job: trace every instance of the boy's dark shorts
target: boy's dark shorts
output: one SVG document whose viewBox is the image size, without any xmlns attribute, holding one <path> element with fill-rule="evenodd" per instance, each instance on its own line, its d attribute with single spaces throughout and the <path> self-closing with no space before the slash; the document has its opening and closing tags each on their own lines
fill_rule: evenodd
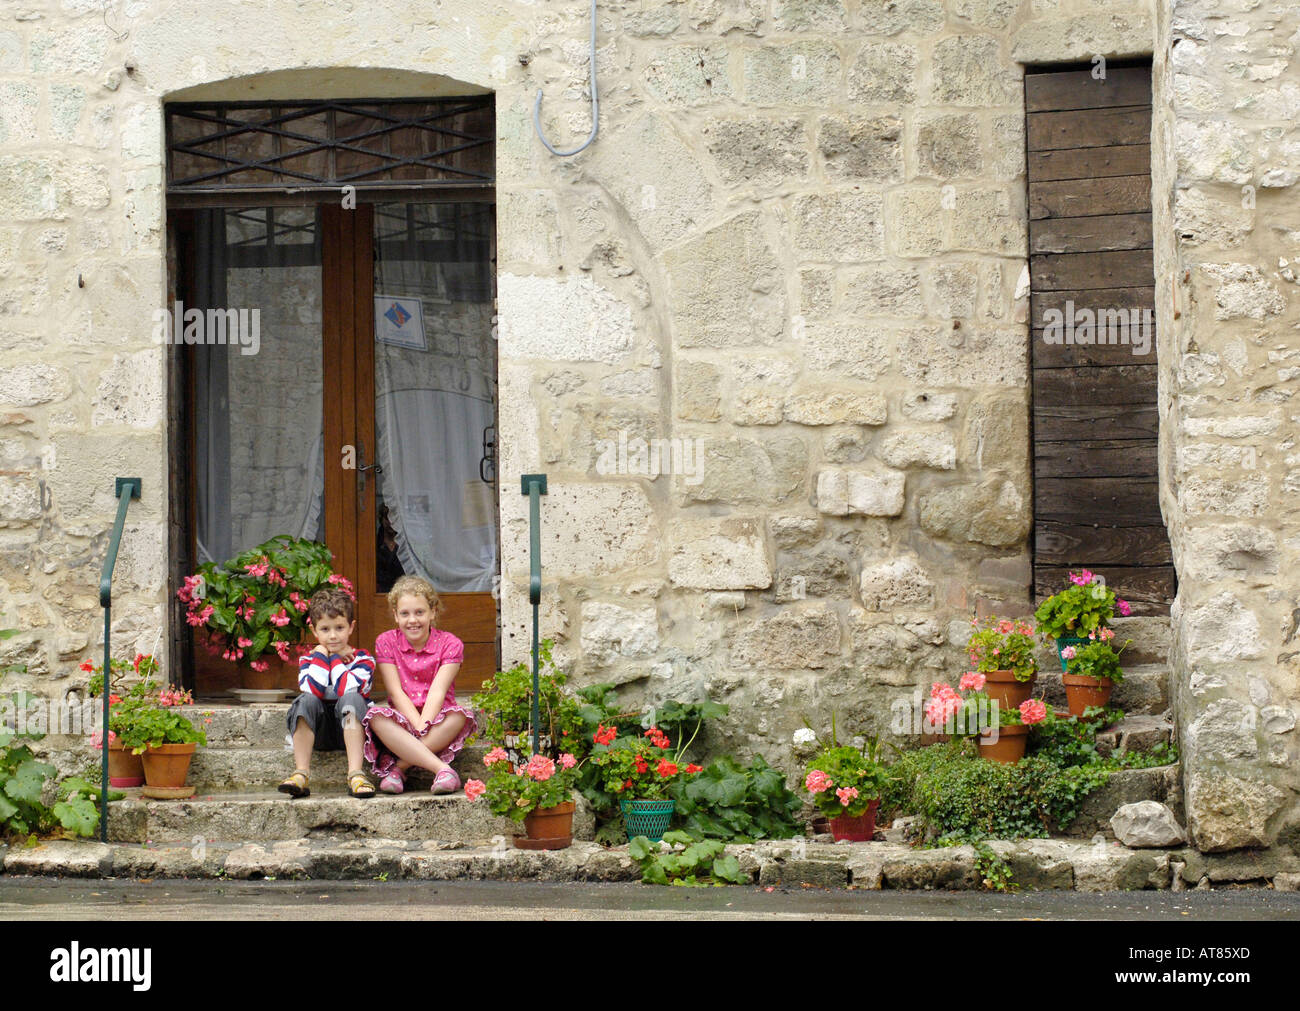
<svg viewBox="0 0 1300 1011">
<path fill-rule="evenodd" d="M 343 751 L 345 746 L 342 730 L 343 721 L 349 713 L 354 713 L 359 722 L 364 716 L 370 703 L 357 692 L 349 692 L 336 701 L 323 700 L 308 693 L 299 693 L 287 713 L 287 726 L 290 734 L 294 733 L 299 717 L 305 720 L 315 735 L 313 751 Z"/>
</svg>

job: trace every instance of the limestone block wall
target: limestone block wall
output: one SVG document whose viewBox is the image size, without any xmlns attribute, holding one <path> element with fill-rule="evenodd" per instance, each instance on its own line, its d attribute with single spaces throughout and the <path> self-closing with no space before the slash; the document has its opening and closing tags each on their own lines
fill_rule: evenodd
<svg viewBox="0 0 1300 1011">
<path fill-rule="evenodd" d="M 1300 787 L 1294 717 L 1300 693 L 1296 565 L 1300 548 L 1300 456 L 1295 455 L 1300 422 L 1293 399 L 1300 374 L 1300 301 L 1296 292 L 1300 212 L 1294 184 L 1300 179 L 1300 66 L 1294 53 L 1300 40 L 1300 11 L 1294 4 L 1185 2 L 1158 5 L 1153 142 L 1157 290 L 1161 340 L 1161 492 L 1180 580 L 1173 625 L 1176 707 L 1182 733 L 1187 810 L 1192 839 L 1203 851 L 1300 842 L 1295 793 Z"/>
</svg>

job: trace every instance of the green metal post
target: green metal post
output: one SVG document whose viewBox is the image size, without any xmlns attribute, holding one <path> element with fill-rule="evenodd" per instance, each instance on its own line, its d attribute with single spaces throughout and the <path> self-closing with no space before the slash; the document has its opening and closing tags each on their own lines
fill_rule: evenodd
<svg viewBox="0 0 1300 1011">
<path fill-rule="evenodd" d="M 539 750 L 539 725 L 540 721 L 539 702 L 539 606 L 541 595 L 540 499 L 540 495 L 547 494 L 547 478 L 545 474 L 532 474 L 521 476 L 521 493 L 530 497 L 530 571 L 529 596 L 532 607 L 532 668 L 533 674 L 531 719 L 532 725 L 532 753 L 537 754 Z"/>
<path fill-rule="evenodd" d="M 101 749 L 102 773 L 100 816 L 101 841 L 107 842 L 109 775 L 108 765 L 111 658 L 110 638 L 111 630 L 111 582 L 128 508 L 131 500 L 141 498 L 141 479 L 117 477 L 115 485 L 115 495 L 118 500 L 118 510 L 101 574 L 100 589 L 100 602 L 104 610 L 104 649 L 102 690 L 103 704 L 103 719 Z"/>
</svg>

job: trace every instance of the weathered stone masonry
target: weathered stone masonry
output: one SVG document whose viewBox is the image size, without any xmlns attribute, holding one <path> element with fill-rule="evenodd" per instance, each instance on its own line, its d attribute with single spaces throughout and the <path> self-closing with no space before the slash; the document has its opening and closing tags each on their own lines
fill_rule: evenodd
<svg viewBox="0 0 1300 1011">
<path fill-rule="evenodd" d="M 1208 850 L 1297 841 L 1294 708 L 1298 701 L 1294 413 L 1288 405 L 1300 372 L 1290 260 L 1296 256 L 1297 10 L 1279 2 L 1120 3 L 1077 0 L 658 0 L 599 4 L 601 136 L 582 156 L 556 160 L 532 136 L 532 96 L 543 87 L 547 135 L 563 146 L 587 133 L 586 3 L 339 4 L 126 2 L 106 16 L 98 3 L 7 7 L 0 36 L 0 624 L 24 630 L 7 651 L 29 665 L 28 683 L 52 693 L 94 649 L 100 620 L 95 592 L 115 473 L 140 474 L 145 488 L 119 562 L 115 640 L 123 653 L 156 647 L 166 619 L 163 355 L 147 324 L 165 298 L 162 103 L 171 99 L 407 96 L 491 90 L 497 97 L 503 620 L 507 664 L 525 654 L 527 530 L 519 473 L 546 471 L 543 629 L 581 680 L 617 680 L 648 700 L 702 693 L 734 705 L 719 744 L 785 762 L 793 729 L 837 716 L 850 733 L 884 730 L 890 702 L 958 669 L 969 613 L 1023 611 L 1029 602 L 1029 495 L 1023 65 L 1155 54 L 1153 173 L 1161 374 L 1162 500 L 1180 578 L 1172 660 L 1194 843 Z M 601 440 L 704 439 L 700 478 L 600 473 Z"/>
</svg>

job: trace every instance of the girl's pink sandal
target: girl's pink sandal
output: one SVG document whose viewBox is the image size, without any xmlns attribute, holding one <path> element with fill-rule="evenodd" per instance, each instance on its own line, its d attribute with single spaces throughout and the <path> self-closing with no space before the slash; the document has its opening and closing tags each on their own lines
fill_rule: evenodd
<svg viewBox="0 0 1300 1011">
<path fill-rule="evenodd" d="M 394 767 L 389 773 L 382 778 L 379 784 L 379 790 L 386 793 L 393 794 L 399 794 L 404 791 L 405 783 L 405 778 L 400 769 Z"/>
<path fill-rule="evenodd" d="M 435 794 L 451 794 L 461 787 L 461 780 L 453 768 L 447 767 L 438 773 L 435 777 L 430 791 Z"/>
</svg>

